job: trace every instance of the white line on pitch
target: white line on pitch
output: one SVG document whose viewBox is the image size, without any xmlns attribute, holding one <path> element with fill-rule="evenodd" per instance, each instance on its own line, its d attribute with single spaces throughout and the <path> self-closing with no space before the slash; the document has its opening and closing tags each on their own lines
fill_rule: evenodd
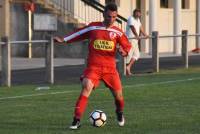
<svg viewBox="0 0 200 134">
<path fill-rule="evenodd" d="M 167 81 L 157 82 L 145 84 L 140 84 L 132 85 L 128 85 L 124 86 L 124 88 L 131 87 L 139 87 L 144 86 L 155 85 L 168 84 L 182 82 L 191 81 L 195 80 L 199 80 L 200 78 L 200 77 L 195 77 L 197 78 L 190 78 L 179 80 Z"/>
<path fill-rule="evenodd" d="M 33 94 L 26 95 L 16 96 L 4 97 L 0 98 L 0 100 L 12 99 L 21 98 L 29 97 L 40 96 L 49 95 L 60 94 L 69 93 L 77 91 L 80 91 L 78 90 L 72 90 L 70 91 L 56 92 L 45 93 Z"/>
<path fill-rule="evenodd" d="M 62 94 L 67 93 L 80 92 L 80 90 L 69 90 L 71 91 L 67 90 L 69 91 L 57 92 L 44 93 L 34 94 L 24 95 L 18 96 L 2 97 L 0 99 L 1 100 L 13 99 L 22 98 L 30 97 L 39 96 L 49 95 Z M 189 78 L 180 80 L 168 81 L 157 82 L 145 84 L 128 85 L 124 86 L 124 88 L 133 87 L 139 87 L 153 85 L 169 84 L 173 83 L 184 82 L 188 81 L 199 80 L 200 78 L 200 77 L 195 77 L 197 78 Z M 98 89 L 101 90 L 103 89 Z"/>
</svg>

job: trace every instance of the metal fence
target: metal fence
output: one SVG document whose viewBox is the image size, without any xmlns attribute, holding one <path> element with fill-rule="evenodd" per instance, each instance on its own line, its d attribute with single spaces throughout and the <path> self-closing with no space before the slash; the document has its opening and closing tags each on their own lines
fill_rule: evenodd
<svg viewBox="0 0 200 134">
<path fill-rule="evenodd" d="M 181 51 L 183 62 L 185 63 L 183 63 L 186 69 L 187 67 L 188 69 L 188 36 L 189 38 L 188 32 L 187 30 L 183 30 L 181 35 L 171 35 L 159 36 L 159 33 L 157 32 L 152 32 L 152 61 L 153 71 L 155 72 L 159 72 L 159 53 L 158 49 L 159 41 L 160 38 L 168 38 L 181 37 L 182 42 L 181 46 L 182 44 L 182 53 Z M 196 36 L 195 34 L 194 36 Z"/>
<path fill-rule="evenodd" d="M 199 36 L 199 34 L 196 34 L 188 35 L 188 31 L 183 29 L 182 34 L 178 35 L 165 35 L 159 36 L 159 33 L 156 31 L 152 32 L 151 36 L 148 38 L 151 39 L 152 48 L 152 52 L 150 52 L 152 55 L 152 68 L 153 72 L 159 72 L 160 67 L 159 62 L 160 64 L 159 48 L 158 50 L 159 43 L 159 39 L 164 38 L 169 38 L 180 37 L 182 41 L 181 46 L 182 44 L 182 50 L 181 54 L 183 63 L 185 68 L 188 68 L 189 64 L 188 66 L 188 37 L 193 36 Z M 122 72 L 125 76 L 126 74 L 126 69 L 125 58 L 124 60 L 123 58 L 124 62 L 119 62 L 118 68 L 120 68 L 120 70 L 124 70 Z M 147 38 L 141 37 L 139 38 L 141 39 L 145 39 Z M 135 38 L 128 38 L 131 39 L 137 39 Z"/>
<path fill-rule="evenodd" d="M 47 40 L 42 40 L 24 41 L 9 41 L 8 37 L 4 37 L 0 39 L 3 42 L 0 42 L 2 52 L 1 59 L 2 68 L 1 73 L 2 81 L 1 85 L 10 87 L 11 85 L 11 50 L 11 44 L 21 44 L 34 43 L 41 44 L 39 43 L 44 43 L 46 44 L 45 47 L 46 54 L 45 59 L 45 65 L 46 71 L 45 71 L 47 83 L 48 82 L 52 84 L 54 83 L 54 61 L 53 63 L 54 55 L 54 45 L 53 38 L 51 37 L 47 37 Z"/>
<path fill-rule="evenodd" d="M 54 44 L 53 37 L 48 37 L 47 40 L 34 40 L 30 42 L 31 41 L 11 41 L 7 38 L 9 37 L 3 37 L 0 43 L 2 51 L 2 59 L 1 57 L 2 69 L 1 76 L 2 81 L 2 85 L 10 87 L 11 85 L 11 44 L 20 44 L 35 43 L 39 44 L 41 43 L 45 43 L 46 49 L 45 48 L 46 53 L 45 60 L 45 74 L 47 82 L 51 83 L 52 85 L 54 82 Z M 158 32 L 152 32 L 152 34 L 150 38 L 152 43 L 152 68 L 154 72 L 159 72 L 159 52 L 158 48 L 159 42 L 159 38 L 168 38 L 181 37 L 182 39 L 182 58 L 184 63 L 184 67 L 187 68 L 188 68 L 188 37 L 191 36 L 199 36 L 198 34 L 188 35 L 188 31 L 184 30 L 181 35 L 175 35 L 159 36 Z M 126 65 L 123 60 L 123 57 L 118 63 L 118 67 L 121 73 L 122 72 L 124 75 L 126 71 L 125 69 Z"/>
</svg>

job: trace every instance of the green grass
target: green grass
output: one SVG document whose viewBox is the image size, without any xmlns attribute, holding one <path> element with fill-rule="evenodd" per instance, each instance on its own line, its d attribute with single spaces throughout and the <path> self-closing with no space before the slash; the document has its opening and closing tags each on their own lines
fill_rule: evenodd
<svg viewBox="0 0 200 134">
<path fill-rule="evenodd" d="M 200 130 L 200 68 L 191 68 L 187 70 L 182 69 L 167 71 L 164 70 L 157 74 L 153 74 L 135 75 L 137 76 L 122 79 L 124 88 L 125 108 L 126 125 L 123 127 L 118 127 L 115 116 L 113 99 L 111 93 L 102 85 L 92 93 L 89 99 L 89 103 L 87 109 L 81 122 L 82 126 L 80 130 L 74 131 L 69 130 L 68 127 L 71 124 L 74 107 L 76 100 L 80 92 L 80 85 L 55 85 L 51 86 L 50 90 L 36 91 L 35 89 L 38 85 L 33 85 L 15 86 L 11 88 L 0 87 L 0 134 L 75 134 L 122 134 L 198 134 Z M 99 109 L 104 111 L 108 117 L 106 126 L 100 128 L 95 128 L 90 125 L 88 117 L 90 112 L 95 109 Z"/>
</svg>

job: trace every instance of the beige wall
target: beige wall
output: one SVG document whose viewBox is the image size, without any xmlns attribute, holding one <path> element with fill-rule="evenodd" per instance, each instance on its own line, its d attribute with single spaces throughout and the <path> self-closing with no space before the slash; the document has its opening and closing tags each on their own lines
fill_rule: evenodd
<svg viewBox="0 0 200 134">
<path fill-rule="evenodd" d="M 173 10 L 171 9 L 160 9 L 158 15 L 158 27 L 159 35 L 173 35 Z M 160 39 L 159 40 L 159 52 L 173 52 L 173 38 L 162 38 Z"/>
<path fill-rule="evenodd" d="M 190 10 L 188 11 L 182 11 L 182 29 L 187 30 L 188 30 L 188 34 L 195 34 L 196 32 L 196 20 L 195 22 L 196 18 L 196 11 L 194 10 Z M 189 51 L 195 49 L 196 45 L 195 44 L 195 37 L 189 37 L 188 39 Z"/>
<path fill-rule="evenodd" d="M 158 4 L 157 20 L 157 26 L 156 26 L 160 35 L 173 35 L 173 1 L 169 1 L 170 3 L 170 7 L 172 8 L 160 8 L 160 1 L 158 0 Z M 196 32 L 196 0 L 189 0 L 189 9 L 182 9 L 181 14 L 181 29 L 184 30 L 188 30 L 188 33 L 191 34 L 195 34 Z M 144 27 L 148 34 L 149 28 L 149 2 L 145 0 L 141 0 L 142 4 L 142 22 Z M 159 40 L 159 52 L 173 52 L 173 38 L 167 38 L 163 39 L 163 38 Z M 188 39 L 189 47 L 189 51 L 190 51 L 195 48 L 195 37 L 189 37 Z M 149 42 L 147 41 L 143 41 L 142 47 L 142 51 L 148 53 L 149 51 Z"/>
<path fill-rule="evenodd" d="M 131 14 L 132 16 L 132 12 L 135 7 L 135 2 L 132 0 L 126 0 L 126 2 L 123 1 L 123 0 L 119 1 L 121 2 L 120 5 L 120 7 L 118 9 L 119 14 L 126 18 L 128 18 Z"/>
<path fill-rule="evenodd" d="M 171 8 L 167 9 L 161 8 L 159 8 L 158 17 L 158 30 L 160 35 L 173 35 L 173 9 Z M 190 3 L 190 9 L 182 9 L 181 14 L 181 30 L 188 30 L 188 33 L 191 34 L 195 34 L 196 30 L 196 13 L 195 0 L 191 0 Z M 173 39 L 171 38 L 167 38 L 165 39 L 160 39 L 159 42 L 160 43 L 159 50 L 161 52 L 173 52 Z M 188 39 L 189 47 L 189 51 L 195 48 L 195 37 L 189 37 Z M 148 23 L 147 21 L 146 23 Z"/>
<path fill-rule="evenodd" d="M 143 27 L 147 34 L 149 34 L 149 22 L 148 24 L 149 20 L 149 1 L 143 0 L 141 0 L 141 11 L 142 13 L 141 22 L 143 26 Z M 141 51 L 146 53 L 150 52 L 148 51 L 149 49 L 149 40 L 142 40 L 141 43 L 142 44 L 141 47 Z"/>
</svg>

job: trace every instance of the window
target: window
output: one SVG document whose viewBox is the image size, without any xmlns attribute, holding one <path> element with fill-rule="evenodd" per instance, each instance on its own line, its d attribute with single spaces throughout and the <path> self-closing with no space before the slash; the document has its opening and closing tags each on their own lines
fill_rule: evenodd
<svg viewBox="0 0 200 134">
<path fill-rule="evenodd" d="M 163 8 L 173 8 L 173 6 L 174 0 L 160 0 L 160 7 Z"/>
<path fill-rule="evenodd" d="M 163 8 L 169 8 L 169 4 L 168 0 L 160 0 L 160 7 Z"/>
<path fill-rule="evenodd" d="M 182 9 L 189 9 L 189 3 L 190 5 L 189 1 L 190 0 L 182 0 Z"/>
<path fill-rule="evenodd" d="M 111 3 L 115 3 L 119 8 L 120 4 L 120 0 L 105 0 L 105 4 Z"/>
<path fill-rule="evenodd" d="M 141 9 L 141 0 L 136 0 L 136 7 L 137 9 Z"/>
<path fill-rule="evenodd" d="M 173 8 L 174 2 L 173 0 L 160 0 L 160 7 L 163 8 Z M 182 9 L 189 9 L 190 4 L 189 6 L 190 3 L 190 0 L 181 0 L 181 5 Z"/>
</svg>

